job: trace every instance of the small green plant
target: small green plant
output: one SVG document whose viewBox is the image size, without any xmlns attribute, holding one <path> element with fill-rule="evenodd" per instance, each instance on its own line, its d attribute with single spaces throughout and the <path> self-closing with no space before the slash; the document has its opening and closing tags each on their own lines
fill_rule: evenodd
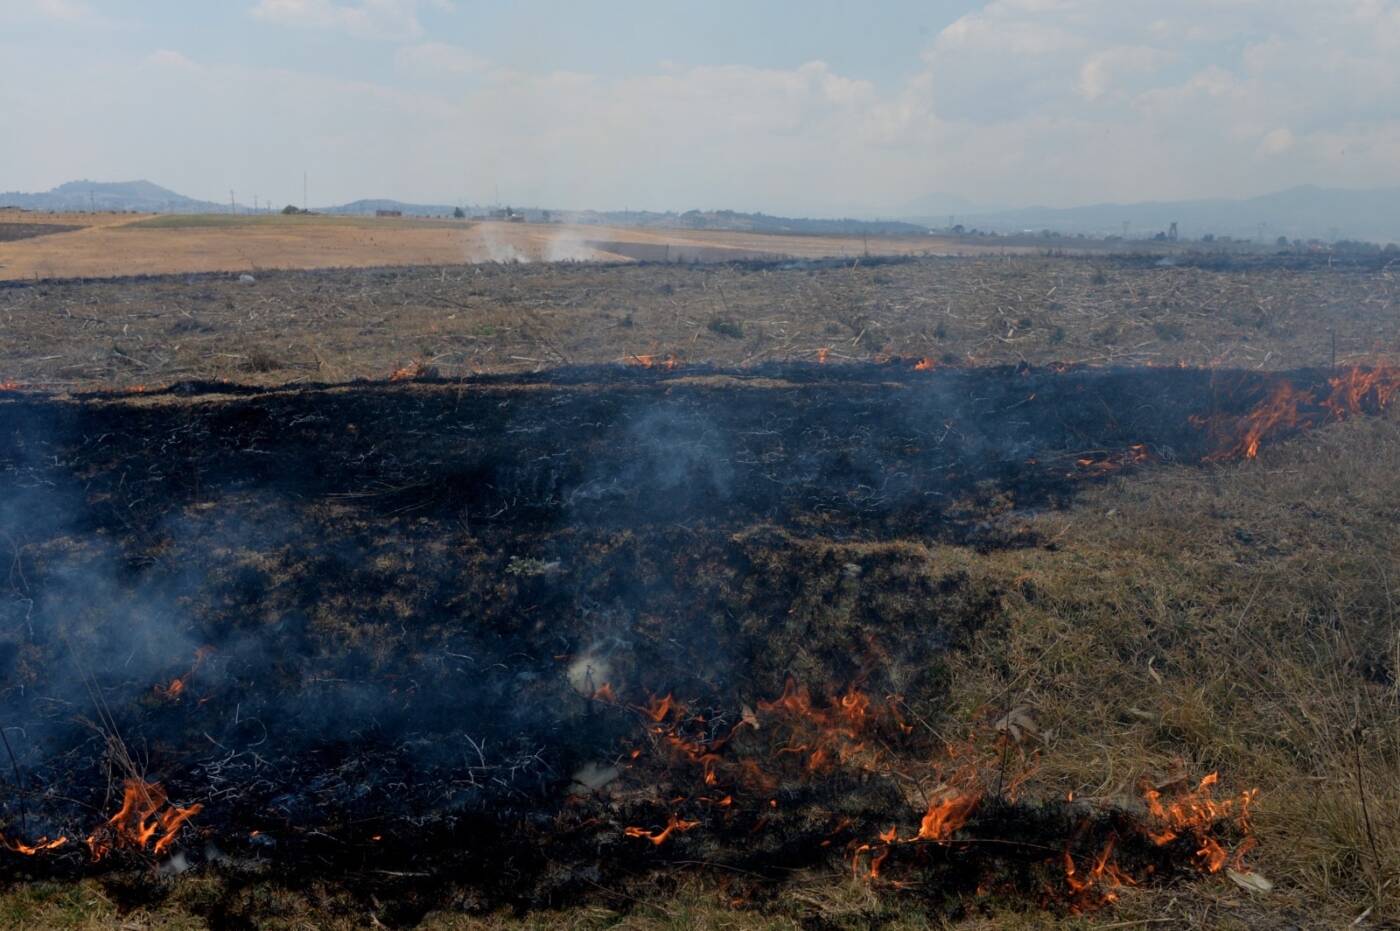
<svg viewBox="0 0 1400 931">
<path fill-rule="evenodd" d="M 707 326 L 709 330 L 719 335 L 735 339 L 743 339 L 744 331 L 741 323 L 731 318 L 716 317 L 710 320 Z"/>
</svg>

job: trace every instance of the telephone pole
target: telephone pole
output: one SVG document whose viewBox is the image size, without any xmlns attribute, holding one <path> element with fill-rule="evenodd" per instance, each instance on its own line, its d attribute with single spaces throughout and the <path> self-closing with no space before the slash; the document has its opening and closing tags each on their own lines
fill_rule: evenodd
<svg viewBox="0 0 1400 931">
<path fill-rule="evenodd" d="M 231 214 L 236 214 L 235 190 L 231 189 L 230 192 L 230 200 Z"/>
<path fill-rule="evenodd" d="M 306 171 L 304 171 L 303 178 L 303 213 L 308 212 L 308 201 L 307 197 L 308 183 L 308 175 Z"/>
</svg>

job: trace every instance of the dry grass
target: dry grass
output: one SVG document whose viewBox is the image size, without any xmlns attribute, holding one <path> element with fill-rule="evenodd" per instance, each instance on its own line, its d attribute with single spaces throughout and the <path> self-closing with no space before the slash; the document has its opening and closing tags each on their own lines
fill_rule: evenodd
<svg viewBox="0 0 1400 931">
<path fill-rule="evenodd" d="M 1400 657 L 1400 617 L 1391 593 L 1399 573 L 1400 427 L 1391 420 L 1335 426 L 1269 451 L 1257 462 L 1213 469 L 1170 468 L 1097 491 L 1069 512 L 1041 518 L 1042 531 L 1058 541 L 1056 551 L 997 555 L 995 570 L 1018 581 L 999 625 L 982 630 L 974 647 L 958 657 L 953 689 L 969 709 L 1000 704 L 1030 706 L 1048 735 L 1036 789 L 1113 802 L 1129 799 L 1140 775 L 1166 772 L 1180 759 L 1196 775 L 1217 769 L 1230 788 L 1261 787 L 1255 822 L 1261 846 L 1253 860 L 1278 886 L 1270 905 L 1304 904 L 1322 922 L 1348 921 L 1367 910 L 1394 921 L 1400 914 L 1400 697 L 1394 680 Z"/>
<path fill-rule="evenodd" d="M 657 257 L 671 255 L 664 247 L 675 247 L 677 255 L 703 255 L 707 261 L 728 257 L 738 259 L 761 253 L 799 257 L 860 256 L 867 254 L 970 254 L 1035 251 L 1020 246 L 992 247 L 933 237 L 897 237 L 802 236 L 711 231 L 647 230 L 617 227 L 338 216 L 281 216 L 187 215 L 146 218 L 133 215 L 76 216 L 72 221 L 89 228 L 34 240 L 0 244 L 0 279 L 104 277 L 270 269 L 342 268 L 557 260 L 626 261 L 630 257 L 651 258 L 656 250 L 638 247 L 663 247 Z"/>
</svg>

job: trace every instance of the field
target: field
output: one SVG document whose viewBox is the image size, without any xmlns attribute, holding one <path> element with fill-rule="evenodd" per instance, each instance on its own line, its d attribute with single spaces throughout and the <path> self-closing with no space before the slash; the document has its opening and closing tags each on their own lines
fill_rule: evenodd
<svg viewBox="0 0 1400 931">
<path fill-rule="evenodd" d="M 1400 280 L 1387 264 L 1304 258 L 986 256 L 758 260 L 770 243 L 716 235 L 687 243 L 745 251 L 746 260 L 714 263 L 502 264 L 290 270 L 82 281 L 16 281 L 1 288 L 0 541 L 10 563 L 0 615 L 1 708 L 15 790 L 0 805 L 0 924 L 19 927 L 864 928 L 1383 927 L 1400 919 L 1400 424 Z M 102 229 L 103 238 L 281 235 L 281 222 L 163 219 Z M 344 242 L 394 225 L 307 218 Z M 498 223 L 521 249 L 536 230 Z M 652 245 L 639 232 L 609 231 L 613 241 Z M 413 221 L 414 236 L 463 235 Z"/>
<path fill-rule="evenodd" d="M 0 222 L 61 224 L 81 228 L 25 241 L 7 242 L 0 235 L 0 280 L 176 274 L 198 272 L 420 265 L 458 265 L 465 262 L 598 261 L 733 261 L 747 258 L 853 256 L 865 254 L 969 254 L 1034 250 L 1024 246 L 999 247 L 935 237 L 847 237 L 766 235 L 715 231 L 653 231 L 612 227 L 340 216 L 226 215 L 155 216 L 95 215 L 51 216 L 0 210 Z"/>
</svg>

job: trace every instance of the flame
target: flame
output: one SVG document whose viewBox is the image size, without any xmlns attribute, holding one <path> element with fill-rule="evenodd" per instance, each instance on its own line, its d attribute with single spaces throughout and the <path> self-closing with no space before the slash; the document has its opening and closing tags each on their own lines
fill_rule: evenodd
<svg viewBox="0 0 1400 931">
<path fill-rule="evenodd" d="M 408 364 L 393 371 L 389 377 L 389 382 L 397 382 L 420 377 L 428 374 L 429 368 L 422 360 L 412 360 Z"/>
<path fill-rule="evenodd" d="M 1236 797 L 1220 800 L 1214 799 L 1214 789 L 1219 780 L 1218 772 L 1212 772 L 1201 779 L 1196 787 L 1164 802 L 1162 789 L 1149 785 L 1141 787 L 1144 802 L 1154 823 L 1143 832 L 1155 845 L 1162 846 L 1184 837 L 1190 837 L 1197 846 L 1196 854 L 1204 871 L 1212 873 L 1220 871 L 1230 859 L 1230 855 L 1211 834 L 1214 829 L 1222 820 L 1233 818 L 1246 836 L 1235 854 L 1235 863 L 1241 863 L 1244 854 L 1255 846 L 1249 823 L 1249 808 L 1258 796 L 1258 789 L 1246 790 Z"/>
<path fill-rule="evenodd" d="M 1087 872 L 1081 873 L 1068 847 L 1063 853 L 1065 881 L 1071 893 L 1072 910 L 1080 911 L 1110 903 L 1117 899 L 1117 887 L 1137 885 L 1135 880 L 1111 861 L 1117 840 L 1116 836 L 1111 835 Z"/>
<path fill-rule="evenodd" d="M 181 827 L 204 808 L 198 803 L 183 807 L 170 804 L 164 788 L 160 784 L 132 778 L 125 781 L 123 803 L 118 812 L 88 837 L 87 842 L 94 860 L 100 860 L 115 848 L 122 847 L 140 850 L 150 847 L 153 853 L 160 854 L 173 843 Z"/>
<path fill-rule="evenodd" d="M 777 753 L 805 756 L 804 770 L 809 774 L 823 772 L 839 764 L 847 763 L 868 751 L 867 743 L 860 738 L 870 722 L 872 703 L 869 697 L 853 686 L 826 707 L 814 704 L 810 691 L 790 678 L 786 681 L 783 694 L 775 700 L 758 702 L 759 711 L 777 716 L 792 732 L 793 739 Z"/>
<path fill-rule="evenodd" d="M 683 820 L 677 815 L 673 813 L 668 820 L 666 827 L 659 832 L 652 832 L 640 827 L 628 827 L 624 829 L 624 836 L 648 839 L 652 844 L 658 846 L 665 842 L 674 832 L 682 832 L 690 830 L 698 826 L 701 822 Z"/>
<path fill-rule="evenodd" d="M 950 788 L 930 800 L 927 810 L 921 821 L 919 831 L 915 839 L 931 841 L 946 841 L 969 820 L 981 799 L 981 793 Z"/>
<path fill-rule="evenodd" d="M 169 684 L 157 684 L 154 688 L 155 696 L 169 700 L 176 700 L 184 692 L 189 680 L 202 665 L 206 658 L 214 652 L 213 646 L 201 646 L 195 651 L 193 664 L 188 672 L 171 680 Z"/>
<path fill-rule="evenodd" d="M 632 354 L 627 357 L 628 364 L 645 368 L 660 368 L 670 372 L 681 366 L 679 358 L 673 353 L 668 353 L 662 358 L 655 355 L 640 355 Z"/>
<path fill-rule="evenodd" d="M 937 367 L 937 363 L 931 357 L 925 356 L 918 360 L 913 367 L 915 371 L 930 371 Z"/>
<path fill-rule="evenodd" d="M 831 350 L 829 347 L 822 347 L 817 350 L 817 363 L 823 365 L 827 363 Z"/>
<path fill-rule="evenodd" d="M 68 842 L 68 838 L 64 835 L 51 840 L 46 837 L 41 837 L 33 844 L 27 844 L 20 841 L 12 840 L 0 833 L 0 848 L 28 856 L 34 856 L 40 853 L 56 849 L 65 846 Z"/>
<path fill-rule="evenodd" d="M 1100 475 L 1119 470 L 1127 466 L 1140 464 L 1152 461 L 1153 455 L 1146 444 L 1132 444 L 1120 452 L 1098 454 L 1081 457 L 1076 460 L 1076 465 L 1080 470 L 1096 475 Z"/>
<path fill-rule="evenodd" d="M 1400 394 L 1400 367 L 1383 365 L 1372 367 L 1357 366 L 1328 379 L 1326 394 L 1298 389 L 1285 380 L 1275 384 L 1268 397 L 1242 418 L 1210 417 L 1192 417 L 1193 424 L 1209 430 L 1220 438 L 1219 449 L 1204 458 L 1213 462 L 1256 458 L 1262 441 L 1278 434 L 1306 429 L 1366 413 L 1377 413 L 1386 409 Z"/>
</svg>

